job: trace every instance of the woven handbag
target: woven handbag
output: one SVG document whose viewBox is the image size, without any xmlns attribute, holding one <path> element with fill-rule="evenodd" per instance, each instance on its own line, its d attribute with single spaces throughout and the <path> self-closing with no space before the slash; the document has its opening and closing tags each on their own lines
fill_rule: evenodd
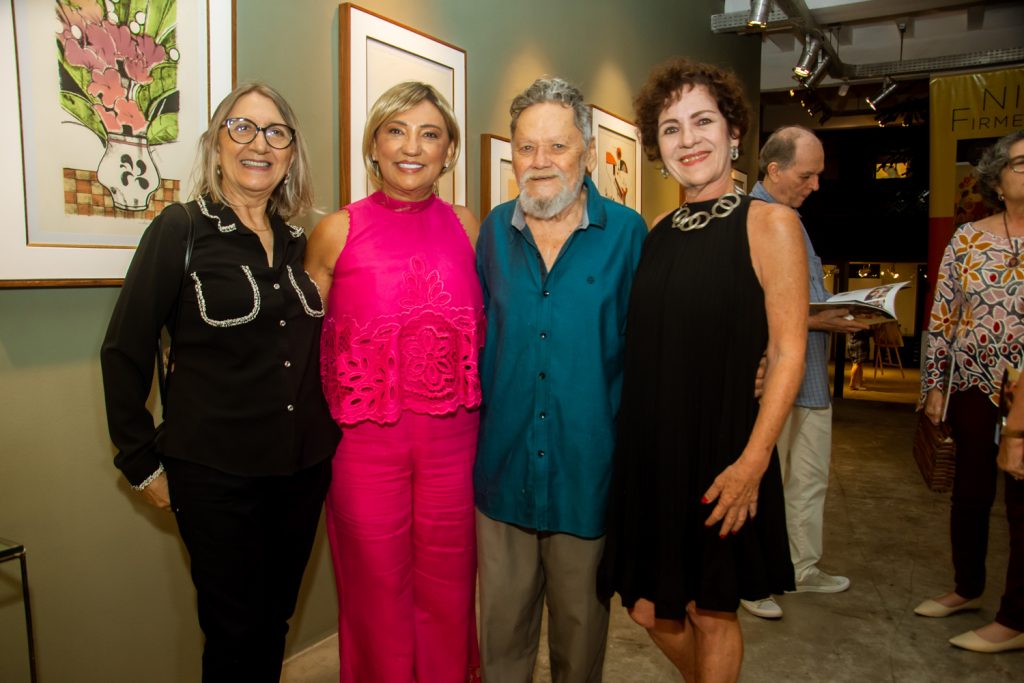
<svg viewBox="0 0 1024 683">
<path fill-rule="evenodd" d="M 918 422 L 914 438 L 913 456 L 929 489 L 936 492 L 946 492 L 951 490 L 955 471 L 955 445 L 948 426 L 944 421 L 935 426 L 922 409 L 918 414 Z"/>
</svg>

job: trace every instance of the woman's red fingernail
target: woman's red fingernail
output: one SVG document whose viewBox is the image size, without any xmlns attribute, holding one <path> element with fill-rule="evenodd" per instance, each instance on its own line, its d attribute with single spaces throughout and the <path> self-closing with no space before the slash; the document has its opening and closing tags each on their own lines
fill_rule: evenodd
<svg viewBox="0 0 1024 683">
<path fill-rule="evenodd" d="M 703 504 L 707 504 L 710 502 L 708 498 L 705 496 L 703 496 L 701 500 L 701 501 Z"/>
<path fill-rule="evenodd" d="M 726 533 L 722 533 L 721 535 L 720 533 L 720 539 L 724 539 L 728 536 L 727 535 Z"/>
<path fill-rule="evenodd" d="M 732 533 L 734 535 L 738 534 L 738 530 L 732 530 L 731 534 Z"/>
</svg>

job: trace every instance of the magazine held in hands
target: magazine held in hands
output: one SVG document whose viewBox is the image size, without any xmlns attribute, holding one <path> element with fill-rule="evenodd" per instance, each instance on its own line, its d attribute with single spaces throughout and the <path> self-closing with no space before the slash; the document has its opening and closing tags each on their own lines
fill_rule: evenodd
<svg viewBox="0 0 1024 683">
<path fill-rule="evenodd" d="M 848 318 L 857 320 L 868 325 L 874 325 L 896 320 L 895 301 L 898 291 L 909 284 L 909 280 L 896 283 L 863 289 L 853 290 L 836 294 L 831 297 L 824 302 L 810 304 L 810 313 L 815 314 L 825 310 L 838 309 L 847 309 L 849 313 Z"/>
</svg>

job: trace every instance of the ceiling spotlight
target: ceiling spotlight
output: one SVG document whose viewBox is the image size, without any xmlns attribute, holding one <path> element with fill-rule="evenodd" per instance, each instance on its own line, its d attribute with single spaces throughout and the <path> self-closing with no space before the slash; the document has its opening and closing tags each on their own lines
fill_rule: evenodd
<svg viewBox="0 0 1024 683">
<path fill-rule="evenodd" d="M 838 92 L 838 97 L 846 97 L 849 91 L 849 83 L 845 81 L 839 86 Z"/>
<path fill-rule="evenodd" d="M 890 77 L 887 75 L 883 81 L 883 86 L 881 92 L 873 98 L 866 98 L 866 102 L 873 110 L 877 110 L 878 105 L 896 89 L 897 83 Z"/>
<path fill-rule="evenodd" d="M 828 54 L 823 54 L 817 65 L 808 77 L 804 80 L 803 85 L 810 90 L 817 86 L 826 74 L 831 60 Z"/>
<path fill-rule="evenodd" d="M 749 15 L 746 23 L 748 27 L 759 28 L 765 28 L 768 23 L 768 17 L 772 8 L 772 0 L 752 0 Z"/>
<path fill-rule="evenodd" d="M 797 65 L 793 67 L 793 73 L 802 78 L 806 78 L 811 74 L 815 61 L 822 46 L 822 42 L 820 38 L 814 34 L 808 33 L 805 38 L 803 51 Z"/>
</svg>

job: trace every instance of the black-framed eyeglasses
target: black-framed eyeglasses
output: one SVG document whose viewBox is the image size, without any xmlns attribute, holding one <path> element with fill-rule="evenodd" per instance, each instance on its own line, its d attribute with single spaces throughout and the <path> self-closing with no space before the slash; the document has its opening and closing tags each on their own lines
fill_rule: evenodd
<svg viewBox="0 0 1024 683">
<path fill-rule="evenodd" d="M 244 117 L 233 117 L 226 120 L 223 125 L 227 128 L 229 137 L 235 142 L 241 144 L 247 144 L 252 142 L 261 131 L 268 145 L 276 149 L 284 149 L 288 147 L 294 142 L 295 130 L 286 124 L 276 123 L 263 127 Z"/>
</svg>

